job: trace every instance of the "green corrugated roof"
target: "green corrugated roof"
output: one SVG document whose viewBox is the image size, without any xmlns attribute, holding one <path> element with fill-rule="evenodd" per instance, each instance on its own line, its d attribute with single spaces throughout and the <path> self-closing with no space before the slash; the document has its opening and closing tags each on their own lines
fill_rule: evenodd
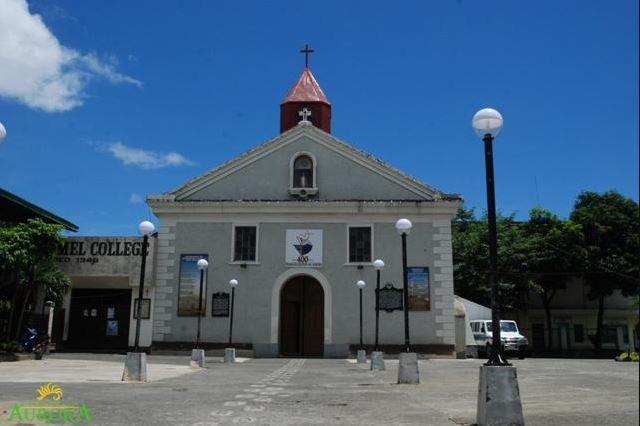
<svg viewBox="0 0 640 426">
<path fill-rule="evenodd" d="M 78 231 L 78 226 L 18 196 L 0 188 L 0 220 L 11 222 L 19 222 L 29 218 L 41 218 L 47 222 L 59 224 L 69 231 Z"/>
</svg>

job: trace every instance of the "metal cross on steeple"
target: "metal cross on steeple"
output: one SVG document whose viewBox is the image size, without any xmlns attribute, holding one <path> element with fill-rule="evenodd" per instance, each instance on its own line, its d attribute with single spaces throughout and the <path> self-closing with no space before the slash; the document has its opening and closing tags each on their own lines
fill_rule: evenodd
<svg viewBox="0 0 640 426">
<path fill-rule="evenodd" d="M 309 48 L 309 44 L 305 44 L 305 48 L 301 50 L 300 49 L 300 53 L 304 53 L 305 55 L 305 68 L 308 68 L 308 64 L 309 54 L 314 52 L 314 50 Z"/>
</svg>

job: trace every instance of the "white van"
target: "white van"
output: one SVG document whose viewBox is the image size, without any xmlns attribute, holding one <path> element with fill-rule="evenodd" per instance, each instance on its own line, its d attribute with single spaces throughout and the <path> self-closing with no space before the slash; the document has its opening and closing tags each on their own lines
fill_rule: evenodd
<svg viewBox="0 0 640 426">
<path fill-rule="evenodd" d="M 500 320 L 502 348 L 504 352 L 516 352 L 519 359 L 524 359 L 528 346 L 528 342 L 526 338 L 520 334 L 516 322 L 511 320 Z M 470 323 L 471 329 L 478 348 L 478 353 L 487 356 L 490 352 L 490 347 L 492 343 L 492 320 L 472 320 Z"/>
</svg>

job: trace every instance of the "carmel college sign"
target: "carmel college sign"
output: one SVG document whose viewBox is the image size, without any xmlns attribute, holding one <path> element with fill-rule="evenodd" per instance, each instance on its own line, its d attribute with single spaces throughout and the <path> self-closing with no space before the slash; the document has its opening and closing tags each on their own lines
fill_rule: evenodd
<svg viewBox="0 0 640 426">
<path fill-rule="evenodd" d="M 115 265 L 122 265 L 137 261 L 142 253 L 143 242 L 140 239 L 127 237 L 114 237 L 110 238 L 94 237 L 71 237 L 66 240 L 56 256 L 56 261 L 61 264 L 81 264 L 94 265 L 99 263 L 103 263 Z M 149 250 L 149 242 L 146 249 Z"/>
<path fill-rule="evenodd" d="M 65 242 L 63 248 L 59 254 L 61 256 L 140 256 L 142 248 L 142 241 L 124 241 L 102 240 L 92 242 L 80 241 L 69 241 Z"/>
</svg>

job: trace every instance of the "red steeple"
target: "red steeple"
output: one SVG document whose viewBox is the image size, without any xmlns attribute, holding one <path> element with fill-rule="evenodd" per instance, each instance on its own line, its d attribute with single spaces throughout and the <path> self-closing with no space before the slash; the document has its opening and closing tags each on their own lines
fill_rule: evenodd
<svg viewBox="0 0 640 426">
<path fill-rule="evenodd" d="M 331 112 L 331 105 L 308 67 L 308 53 L 312 52 L 307 45 L 301 52 L 306 53 L 305 66 L 299 78 L 282 102 L 281 107 L 281 112 L 280 131 L 281 133 L 295 126 L 304 119 L 308 120 L 315 126 L 329 133 L 330 132 Z"/>
<path fill-rule="evenodd" d="M 304 68 L 298 80 L 290 90 L 288 94 L 284 99 L 282 103 L 293 102 L 322 102 L 331 105 L 314 77 L 309 68 Z"/>
</svg>

